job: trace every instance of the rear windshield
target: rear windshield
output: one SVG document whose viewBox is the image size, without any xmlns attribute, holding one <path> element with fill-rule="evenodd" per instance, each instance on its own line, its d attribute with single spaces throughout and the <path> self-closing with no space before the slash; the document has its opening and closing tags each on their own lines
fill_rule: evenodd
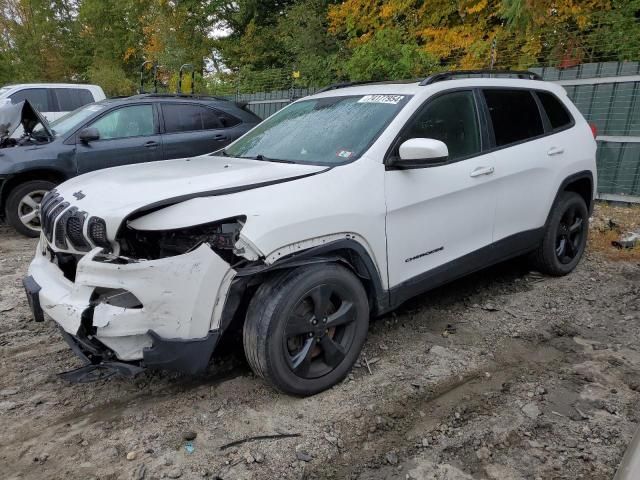
<svg viewBox="0 0 640 480">
<path fill-rule="evenodd" d="M 226 149 L 225 153 L 231 156 L 267 160 L 309 164 L 330 165 L 345 163 L 358 158 L 377 138 L 411 97 L 407 95 L 361 95 L 323 98 L 299 101 L 281 110 L 260 124 Z"/>
</svg>

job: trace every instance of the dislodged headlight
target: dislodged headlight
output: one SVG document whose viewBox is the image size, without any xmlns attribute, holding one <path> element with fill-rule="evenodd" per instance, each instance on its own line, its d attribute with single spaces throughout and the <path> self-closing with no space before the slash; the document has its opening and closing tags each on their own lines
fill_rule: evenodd
<svg viewBox="0 0 640 480">
<path fill-rule="evenodd" d="M 235 245 L 238 240 L 240 231 L 245 221 L 245 217 L 238 217 L 181 229 L 157 231 L 144 231 L 136 230 L 127 227 L 119 240 L 121 249 L 120 254 L 128 257 L 142 259 L 155 259 L 184 254 L 203 244 L 207 244 L 227 262 L 234 263 L 237 259 L 234 252 Z"/>
</svg>

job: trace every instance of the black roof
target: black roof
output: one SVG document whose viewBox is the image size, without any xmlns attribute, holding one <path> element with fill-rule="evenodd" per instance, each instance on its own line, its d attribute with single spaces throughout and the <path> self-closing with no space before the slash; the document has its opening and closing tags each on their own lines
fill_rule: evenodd
<svg viewBox="0 0 640 480">
<path fill-rule="evenodd" d="M 246 107 L 246 102 L 238 102 L 220 97 L 204 95 L 174 94 L 167 93 L 145 93 L 131 96 L 113 97 L 95 103 L 106 105 L 123 104 L 138 101 L 149 100 L 180 103 L 184 102 L 206 104 L 232 114 L 248 122 L 254 122 L 258 117 Z"/>
</svg>

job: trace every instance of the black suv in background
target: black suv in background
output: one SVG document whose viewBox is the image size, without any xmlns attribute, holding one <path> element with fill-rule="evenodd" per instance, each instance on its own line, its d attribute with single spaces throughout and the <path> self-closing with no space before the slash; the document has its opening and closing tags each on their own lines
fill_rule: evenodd
<svg viewBox="0 0 640 480">
<path fill-rule="evenodd" d="M 109 99 L 83 106 L 48 125 L 44 121 L 30 132 L 25 133 L 26 140 L 4 143 L 0 153 L 0 215 L 20 233 L 33 237 L 39 236 L 40 226 L 38 208 L 44 194 L 58 184 L 74 176 L 99 169 L 130 164 L 195 156 L 219 150 L 255 126 L 261 119 L 238 104 L 215 97 L 151 94 L 143 94 L 125 98 Z"/>
</svg>

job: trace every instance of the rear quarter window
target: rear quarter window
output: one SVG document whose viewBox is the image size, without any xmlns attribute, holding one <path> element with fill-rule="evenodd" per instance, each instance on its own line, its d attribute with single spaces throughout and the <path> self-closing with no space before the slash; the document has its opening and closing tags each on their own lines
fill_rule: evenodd
<svg viewBox="0 0 640 480">
<path fill-rule="evenodd" d="M 553 130 L 557 130 L 565 128 L 572 124 L 573 120 L 563 103 L 552 93 L 544 91 L 537 91 L 536 93 L 545 111 Z"/>
<path fill-rule="evenodd" d="M 487 89 L 483 92 L 492 122 L 496 146 L 500 147 L 528 140 L 544 134 L 544 128 L 539 109 L 532 92 L 528 90 L 502 89 Z"/>
<path fill-rule="evenodd" d="M 176 104 L 164 103 L 162 106 L 166 133 L 188 132 L 221 128 L 221 124 L 216 111 L 199 105 L 189 104 Z"/>
<path fill-rule="evenodd" d="M 63 112 L 67 112 L 75 110 L 78 108 L 94 101 L 92 94 L 86 89 L 78 88 L 55 88 L 53 91 L 58 104 L 58 111 Z"/>
<path fill-rule="evenodd" d="M 241 123 L 241 120 L 230 114 L 217 110 L 215 110 L 219 120 L 223 128 L 227 128 L 232 127 Z"/>
</svg>

